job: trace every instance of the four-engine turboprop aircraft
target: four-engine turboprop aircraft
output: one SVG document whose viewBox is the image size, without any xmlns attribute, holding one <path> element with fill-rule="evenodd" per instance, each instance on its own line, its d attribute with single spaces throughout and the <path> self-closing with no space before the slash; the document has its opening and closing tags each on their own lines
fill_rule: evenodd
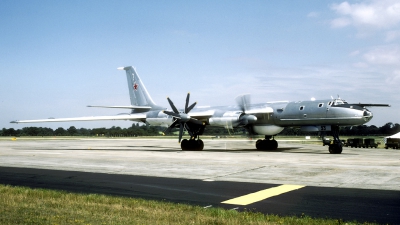
<svg viewBox="0 0 400 225">
<path fill-rule="evenodd" d="M 314 131 L 319 132 L 331 131 L 334 140 L 329 145 L 329 153 L 340 154 L 342 150 L 342 143 L 339 138 L 339 126 L 360 125 L 369 122 L 374 115 L 365 107 L 372 106 L 384 107 L 388 104 L 350 104 L 340 98 L 336 99 L 289 102 L 285 101 L 277 102 L 269 102 L 257 104 L 250 104 L 250 95 L 242 95 L 236 98 L 237 106 L 199 107 L 195 107 L 196 103 L 189 105 L 190 94 L 187 95 L 185 108 L 179 111 L 171 100 L 167 98 L 172 110 L 168 111 L 163 107 L 156 105 L 150 96 L 143 83 L 132 66 L 117 68 L 126 72 L 131 102 L 131 106 L 87 106 L 91 107 L 118 108 L 131 109 L 131 113 L 108 116 L 83 117 L 33 120 L 17 120 L 10 123 L 67 122 L 76 121 L 119 120 L 126 120 L 146 123 L 151 125 L 168 127 L 165 132 L 169 132 L 173 128 L 179 128 L 179 140 L 182 150 L 202 150 L 204 146 L 203 142 L 200 138 L 206 126 L 215 126 L 228 128 L 243 127 L 252 135 L 264 135 L 266 139 L 259 139 L 256 143 L 257 150 L 277 150 L 278 144 L 274 137 L 286 127 L 299 127 L 304 131 Z M 191 138 L 182 140 L 184 129 L 188 132 Z"/>
</svg>

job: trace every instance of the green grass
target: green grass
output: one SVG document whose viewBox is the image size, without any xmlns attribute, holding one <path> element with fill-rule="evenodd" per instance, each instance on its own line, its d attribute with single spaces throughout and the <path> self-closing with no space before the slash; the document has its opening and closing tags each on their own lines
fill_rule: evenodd
<svg viewBox="0 0 400 225">
<path fill-rule="evenodd" d="M 151 201 L 140 199 L 122 197 L 118 197 L 96 194 L 79 194 L 60 191 L 40 189 L 34 189 L 23 187 L 15 187 L 7 185 L 0 185 L 0 224 L 360 224 L 356 222 L 345 222 L 339 219 L 324 219 L 312 218 L 307 216 L 295 217 L 282 217 L 274 215 L 265 215 L 260 213 L 244 212 L 239 212 L 232 210 L 226 210 L 219 208 L 204 208 L 196 206 L 158 201 Z"/>
</svg>

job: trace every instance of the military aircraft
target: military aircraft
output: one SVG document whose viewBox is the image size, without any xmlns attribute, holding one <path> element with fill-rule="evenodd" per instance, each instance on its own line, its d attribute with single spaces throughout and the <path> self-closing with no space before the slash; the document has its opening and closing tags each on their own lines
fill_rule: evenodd
<svg viewBox="0 0 400 225">
<path fill-rule="evenodd" d="M 274 150 L 278 148 L 278 143 L 273 137 L 287 127 L 300 127 L 302 131 L 326 132 L 330 131 L 333 137 L 333 141 L 329 143 L 329 152 L 333 154 L 340 154 L 342 150 L 342 143 L 339 138 L 339 127 L 365 124 L 372 119 L 373 113 L 365 107 L 388 107 L 388 104 L 366 104 L 360 103 L 350 104 L 340 98 L 323 100 L 300 101 L 292 102 L 286 101 L 270 102 L 255 104 L 250 104 L 250 95 L 246 94 L 236 97 L 237 106 L 196 107 L 196 102 L 189 106 L 190 94 L 187 94 L 185 105 L 183 109 L 178 109 L 170 98 L 166 98 L 172 110 L 170 110 L 158 105 L 153 101 L 144 84 L 132 66 L 117 68 L 121 70 L 125 70 L 129 89 L 131 105 L 127 106 L 96 106 L 90 105 L 87 107 L 115 108 L 130 109 L 130 113 L 108 116 L 100 116 L 51 119 L 29 120 L 15 120 L 10 123 L 68 122 L 75 121 L 122 120 L 141 122 L 151 125 L 167 127 L 165 133 L 174 128 L 179 128 L 179 142 L 182 150 L 203 150 L 204 144 L 200 137 L 203 133 L 206 126 L 224 127 L 228 129 L 242 127 L 246 129 L 250 135 L 265 135 L 264 139 L 257 140 L 255 145 L 258 150 Z M 185 129 L 191 138 L 181 140 Z"/>
</svg>

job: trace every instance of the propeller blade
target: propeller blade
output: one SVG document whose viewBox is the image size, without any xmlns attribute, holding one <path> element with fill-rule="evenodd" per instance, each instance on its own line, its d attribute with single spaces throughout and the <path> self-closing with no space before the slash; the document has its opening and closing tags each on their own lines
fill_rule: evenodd
<svg viewBox="0 0 400 225">
<path fill-rule="evenodd" d="M 177 118 L 181 118 L 180 114 L 174 112 L 168 111 L 163 111 L 163 113 L 174 117 Z"/>
<path fill-rule="evenodd" d="M 246 112 L 249 109 L 250 105 L 250 94 L 245 94 L 243 95 L 237 96 L 235 100 L 236 100 L 237 104 L 240 108 L 242 112 Z"/>
<path fill-rule="evenodd" d="M 193 134 L 190 130 L 189 125 L 188 127 L 187 123 L 185 123 L 185 128 L 188 132 L 191 137 L 193 136 Z"/>
<path fill-rule="evenodd" d="M 185 108 L 184 112 L 187 113 L 191 110 L 188 110 L 188 106 L 190 97 L 190 91 L 187 95 L 185 106 Z"/>
<path fill-rule="evenodd" d="M 196 101 L 195 103 L 194 103 L 188 107 L 186 111 L 188 111 L 185 113 L 188 113 L 194 108 L 197 103 Z"/>
<path fill-rule="evenodd" d="M 182 123 L 180 123 L 179 139 L 179 143 L 181 143 L 181 141 L 183 134 L 184 124 Z"/>
<path fill-rule="evenodd" d="M 175 106 L 174 104 L 168 96 L 167 99 L 172 109 L 175 113 L 179 114 L 179 112 Z"/>
<path fill-rule="evenodd" d="M 164 134 L 170 132 L 172 128 L 174 128 L 178 122 L 178 119 L 177 119 L 163 132 Z"/>
</svg>

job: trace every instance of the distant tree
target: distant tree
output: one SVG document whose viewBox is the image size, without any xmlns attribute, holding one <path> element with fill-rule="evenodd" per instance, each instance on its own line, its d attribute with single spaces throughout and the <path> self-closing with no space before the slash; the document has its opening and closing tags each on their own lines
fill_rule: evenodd
<svg viewBox="0 0 400 225">
<path fill-rule="evenodd" d="M 38 136 L 50 136 L 54 135 L 54 131 L 50 128 L 46 128 L 40 127 L 39 128 Z"/>
<path fill-rule="evenodd" d="M 59 136 L 63 136 L 67 135 L 67 132 L 64 128 L 60 127 L 58 128 L 54 131 L 54 135 Z"/>
<path fill-rule="evenodd" d="M 96 136 L 102 136 L 107 134 L 108 132 L 106 128 L 95 128 L 91 130 L 91 135 Z"/>
<path fill-rule="evenodd" d="M 17 131 L 13 128 L 5 129 L 4 127 L 2 130 L 2 136 L 17 136 Z"/>
<path fill-rule="evenodd" d="M 71 127 L 67 129 L 67 133 L 68 132 L 70 136 L 75 136 L 78 132 L 76 128 L 74 127 L 76 126 L 69 126 Z"/>
<path fill-rule="evenodd" d="M 395 126 L 392 127 L 392 132 L 393 134 L 398 133 L 400 132 L 400 124 L 397 123 L 393 125 Z"/>
<path fill-rule="evenodd" d="M 392 122 L 389 122 L 387 123 L 383 126 L 380 128 L 379 129 L 381 134 L 386 134 L 384 135 L 391 134 L 392 129 L 394 125 Z"/>
<path fill-rule="evenodd" d="M 78 135 L 83 136 L 90 136 L 91 134 L 91 130 L 89 129 L 84 128 L 80 128 L 78 131 Z"/>
<path fill-rule="evenodd" d="M 22 130 L 22 135 L 25 136 L 38 136 L 40 131 L 38 127 L 24 127 Z"/>
</svg>

